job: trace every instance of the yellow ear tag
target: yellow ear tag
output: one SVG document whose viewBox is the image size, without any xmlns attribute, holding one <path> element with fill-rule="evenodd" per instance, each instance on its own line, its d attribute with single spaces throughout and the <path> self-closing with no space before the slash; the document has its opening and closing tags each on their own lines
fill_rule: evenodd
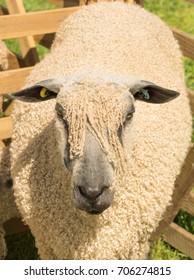
<svg viewBox="0 0 194 280">
<path fill-rule="evenodd" d="M 47 98 L 45 97 L 49 96 L 49 92 L 47 88 L 42 88 L 40 92 L 40 97 L 43 98 Z"/>
</svg>

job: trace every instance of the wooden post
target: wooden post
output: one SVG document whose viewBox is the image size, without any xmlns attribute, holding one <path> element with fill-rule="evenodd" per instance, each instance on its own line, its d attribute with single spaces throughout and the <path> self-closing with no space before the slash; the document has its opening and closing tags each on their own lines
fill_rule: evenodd
<svg viewBox="0 0 194 280">
<path fill-rule="evenodd" d="M 33 37 L 32 36 L 28 36 L 23 38 L 18 39 L 19 41 L 20 46 L 23 58 L 24 58 L 24 62 L 25 66 L 32 66 L 36 64 L 39 60 L 38 55 L 36 49 L 36 45 Z M 16 0 L 14 1 L 10 0 L 6 0 L 7 6 L 10 14 L 15 14 L 20 13 L 18 14 L 23 14 L 25 13 L 25 9 L 22 0 Z"/>
<path fill-rule="evenodd" d="M 5 118 L 0 118 L 0 138 L 1 140 L 5 139 L 10 138 L 10 137 L 12 133 L 12 126 L 13 126 L 11 117 L 3 117 Z"/>
</svg>

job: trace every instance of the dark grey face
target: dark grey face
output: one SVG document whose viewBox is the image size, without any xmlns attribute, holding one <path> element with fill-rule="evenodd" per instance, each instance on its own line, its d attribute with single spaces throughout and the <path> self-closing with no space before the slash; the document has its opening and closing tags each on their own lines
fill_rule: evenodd
<svg viewBox="0 0 194 280">
<path fill-rule="evenodd" d="M 80 209 L 92 214 L 96 214 L 100 213 L 106 209 L 111 205 L 113 198 L 113 191 L 110 191 L 114 181 L 114 171 L 112 165 L 108 161 L 103 152 L 97 140 L 91 133 L 87 131 L 86 136 L 83 156 L 75 161 L 72 172 L 73 196 L 75 201 L 75 205 Z"/>
</svg>

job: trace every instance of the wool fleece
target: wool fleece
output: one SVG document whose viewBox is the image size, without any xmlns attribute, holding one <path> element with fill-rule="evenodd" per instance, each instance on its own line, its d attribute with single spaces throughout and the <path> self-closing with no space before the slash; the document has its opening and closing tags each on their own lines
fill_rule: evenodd
<svg viewBox="0 0 194 280">
<path fill-rule="evenodd" d="M 6 255 L 7 251 L 7 249 L 4 237 L 5 233 L 3 225 L 6 221 L 14 217 L 19 217 L 19 213 L 18 213 L 14 198 L 11 179 L 10 174 L 10 157 L 9 146 L 1 148 L 0 149 L 0 259 L 4 259 Z"/>
<path fill-rule="evenodd" d="M 14 122 L 13 140 L 11 148 L 12 172 L 16 202 L 24 220 L 29 226 L 36 240 L 36 245 L 42 259 L 144 259 L 149 249 L 148 242 L 152 233 L 156 228 L 171 200 L 175 180 L 179 173 L 189 149 L 191 133 L 191 116 L 188 98 L 186 92 L 180 49 L 169 28 L 158 18 L 140 7 L 128 4 L 114 2 L 112 3 L 100 3 L 83 7 L 62 22 L 50 52 L 32 71 L 25 84 L 26 88 L 42 80 L 57 77 L 71 77 L 74 81 L 63 85 L 63 90 L 67 95 L 67 103 L 72 103 L 72 111 L 78 108 L 81 113 L 85 112 L 82 100 L 79 96 L 83 96 L 83 84 L 85 93 L 93 92 L 102 97 L 108 93 L 110 88 L 114 95 L 130 89 L 122 77 L 136 77 L 141 80 L 149 81 L 163 87 L 180 92 L 180 96 L 169 103 L 161 104 L 152 104 L 139 101 L 135 101 L 135 111 L 132 124 L 126 132 L 123 141 L 123 146 L 125 157 L 125 167 L 117 170 L 122 170 L 122 177 L 117 171 L 114 186 L 114 200 L 111 206 L 100 215 L 90 215 L 76 208 L 72 200 L 71 175 L 62 162 L 57 136 L 55 105 L 56 101 L 52 100 L 38 103 L 25 103 L 20 101 L 16 103 L 13 116 Z M 95 116 L 106 115 L 107 106 L 123 108 L 114 97 L 110 103 L 105 102 L 105 106 L 95 107 Z M 83 142 L 76 141 L 74 136 L 71 149 L 72 153 L 78 153 L 81 157 Z M 111 142 L 120 166 L 124 162 L 117 157 L 122 154 L 120 146 L 116 153 L 116 142 L 114 134 Z M 100 140 L 101 131 L 99 127 L 94 133 Z M 83 123 L 79 126 L 83 132 L 87 118 L 83 118 Z M 88 103 L 88 95 L 84 94 L 86 107 Z M 79 131 L 76 139 L 83 139 Z M 101 142 L 102 149 L 106 152 L 106 148 Z M 70 134 L 76 130 L 71 126 Z M 76 78 L 79 72 L 82 80 Z M 110 78 L 109 83 L 105 77 L 118 77 Z M 110 128 L 115 125 L 114 118 Z M 69 101 L 68 96 L 75 99 Z M 99 88 L 103 89 L 100 94 Z M 117 121 L 119 125 L 119 115 Z M 97 75 L 93 73 L 102 73 Z"/>
<path fill-rule="evenodd" d="M 2 259 L 6 256 L 7 250 L 4 238 L 5 232 L 4 233 L 3 223 L 11 218 L 19 215 L 14 200 L 13 191 L 11 187 L 10 174 L 10 156 L 9 147 L 4 147 L 0 148 L 0 259 Z M 0 40 L 0 71 L 9 69 L 8 68 L 8 51 L 6 47 L 4 42 Z M 3 102 L 3 97 L 2 100 L 0 95 L 0 113 L 2 109 L 1 107 Z"/>
</svg>

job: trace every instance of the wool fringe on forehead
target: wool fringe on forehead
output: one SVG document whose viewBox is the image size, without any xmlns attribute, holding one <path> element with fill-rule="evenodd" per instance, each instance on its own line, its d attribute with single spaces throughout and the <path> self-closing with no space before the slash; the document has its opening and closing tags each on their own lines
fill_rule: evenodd
<svg viewBox="0 0 194 280">
<path fill-rule="evenodd" d="M 119 140 L 117 133 L 119 127 L 123 122 L 123 113 L 126 108 L 126 103 L 115 89 L 115 85 L 109 85 L 104 92 L 101 88 L 92 93 L 90 92 L 91 86 L 83 85 L 81 91 L 79 85 L 79 95 L 75 88 L 67 97 L 64 103 L 65 105 L 65 117 L 68 124 L 69 132 L 68 141 L 70 145 L 70 159 L 84 155 L 83 154 L 86 130 L 89 130 L 96 138 L 99 142 L 102 149 L 107 156 L 109 161 L 115 166 L 116 170 L 120 173 L 124 171 L 126 164 L 126 160 L 123 148 Z"/>
</svg>

